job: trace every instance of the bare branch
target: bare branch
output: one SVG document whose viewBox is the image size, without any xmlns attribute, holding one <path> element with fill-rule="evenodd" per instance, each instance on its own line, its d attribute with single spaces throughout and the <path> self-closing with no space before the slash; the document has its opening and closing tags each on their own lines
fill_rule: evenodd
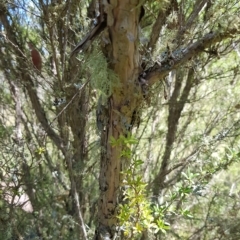
<svg viewBox="0 0 240 240">
<path fill-rule="evenodd" d="M 156 43 L 159 37 L 161 30 L 163 26 L 166 22 L 166 19 L 174 9 L 177 10 L 178 8 L 178 4 L 176 0 L 170 0 L 172 1 L 168 3 L 167 9 L 165 8 L 160 8 L 158 16 L 153 26 L 151 35 L 150 40 L 148 44 L 147 49 L 151 49 L 150 48 L 153 50 Z"/>
<path fill-rule="evenodd" d="M 183 30 L 185 31 L 190 28 L 194 21 L 196 19 L 200 12 L 203 8 L 205 5 L 209 0 L 198 0 L 197 4 L 196 2 L 195 5 L 195 6 L 192 12 L 187 20 L 186 24 Z"/>
<path fill-rule="evenodd" d="M 155 63 L 154 67 L 153 67 L 147 71 L 146 72 L 146 76 L 145 78 L 148 83 L 148 85 L 152 85 L 163 77 L 165 76 L 171 71 L 184 64 L 193 57 L 204 52 L 204 50 L 212 45 L 220 42 L 226 39 L 229 39 L 234 37 L 234 35 L 239 34 L 240 30 L 236 28 L 231 28 L 233 29 L 228 29 L 224 32 L 222 33 L 215 31 L 217 32 L 211 32 L 205 35 L 204 37 L 193 43 L 188 45 L 186 48 L 182 49 L 178 49 L 174 51 L 171 57 L 171 59 L 167 59 L 159 65 L 159 63 Z"/>
<path fill-rule="evenodd" d="M 179 96 L 182 84 L 182 76 L 181 71 L 179 76 L 177 76 L 177 79 L 175 84 L 175 88 L 172 96 L 169 102 L 169 107 L 168 126 L 168 130 L 166 138 L 166 145 L 161 165 L 159 172 L 156 177 L 154 181 L 153 192 L 154 195 L 158 195 L 159 191 L 159 188 L 161 188 L 164 186 L 160 186 L 163 184 L 168 171 L 168 167 L 172 149 L 175 139 L 176 134 L 181 113 L 187 100 L 188 96 L 193 85 L 194 70 L 191 68 L 188 73 L 188 76 L 187 81 L 184 88 L 179 100 L 177 100 Z"/>
</svg>

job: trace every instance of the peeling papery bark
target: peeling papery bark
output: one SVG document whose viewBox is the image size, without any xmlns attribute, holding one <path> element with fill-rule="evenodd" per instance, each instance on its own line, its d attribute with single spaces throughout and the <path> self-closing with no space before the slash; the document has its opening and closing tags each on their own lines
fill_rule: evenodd
<svg viewBox="0 0 240 240">
<path fill-rule="evenodd" d="M 139 103 L 141 95 L 137 81 L 139 74 L 138 26 L 140 13 L 140 6 L 138 6 L 138 1 L 122 1 L 110 1 L 110 4 L 105 5 L 105 10 L 107 7 L 107 28 L 111 41 L 111 46 L 112 52 L 108 56 L 109 65 L 119 79 L 119 84 L 113 88 L 112 96 L 108 100 L 107 106 L 106 124 L 104 129 L 101 133 L 101 162 L 99 182 L 100 188 L 100 195 L 98 207 L 98 219 L 99 225 L 96 232 L 96 239 L 114 239 L 117 231 L 117 208 L 119 203 L 120 191 L 120 173 L 123 169 L 121 158 L 122 146 L 111 146 L 110 142 L 110 138 L 118 139 L 121 135 L 126 136 L 131 130 L 132 126 L 131 124 L 134 111 Z"/>
</svg>

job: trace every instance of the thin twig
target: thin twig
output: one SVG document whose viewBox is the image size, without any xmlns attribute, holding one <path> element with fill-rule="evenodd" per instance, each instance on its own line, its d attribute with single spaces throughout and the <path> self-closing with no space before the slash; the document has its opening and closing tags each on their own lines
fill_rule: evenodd
<svg viewBox="0 0 240 240">
<path fill-rule="evenodd" d="M 50 121 L 50 127 L 56 119 L 66 110 L 76 97 L 81 90 L 91 81 L 89 80 L 84 84 L 82 84 L 84 85 L 80 88 L 78 90 L 74 95 L 67 105 L 62 109 L 59 113 L 52 121 L 51 123 Z"/>
</svg>

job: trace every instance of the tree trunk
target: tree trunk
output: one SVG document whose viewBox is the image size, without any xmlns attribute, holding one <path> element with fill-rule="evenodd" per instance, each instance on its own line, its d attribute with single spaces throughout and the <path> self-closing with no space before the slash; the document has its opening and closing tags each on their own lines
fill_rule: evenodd
<svg viewBox="0 0 240 240">
<path fill-rule="evenodd" d="M 104 121 L 105 125 L 101 133 L 101 161 L 99 182 L 100 188 L 100 195 L 98 207 L 98 227 L 96 231 L 96 239 L 114 239 L 116 235 L 116 231 L 117 219 L 116 220 L 118 202 L 120 194 L 120 173 L 123 169 L 121 163 L 121 156 L 122 146 L 117 146 L 113 147 L 110 143 L 110 138 L 118 139 L 121 135 L 125 136 L 132 130 L 132 120 L 133 114 L 137 107 L 141 98 L 141 92 L 138 84 L 139 68 L 138 30 L 138 26 L 140 13 L 140 7 L 137 0 L 111 0 L 109 4 L 105 4 L 105 11 L 107 14 L 107 30 L 111 41 L 110 54 L 108 51 L 108 59 L 110 67 L 118 77 L 120 84 L 113 89 L 112 94 L 108 99 L 107 108 L 105 112 Z"/>
</svg>

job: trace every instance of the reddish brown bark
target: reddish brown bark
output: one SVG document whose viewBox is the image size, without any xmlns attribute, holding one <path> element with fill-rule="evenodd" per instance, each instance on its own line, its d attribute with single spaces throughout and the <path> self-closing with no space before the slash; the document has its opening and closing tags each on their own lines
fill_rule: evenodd
<svg viewBox="0 0 240 240">
<path fill-rule="evenodd" d="M 96 239 L 113 239 L 116 231 L 117 220 L 116 216 L 120 191 L 120 172 L 122 171 L 121 156 L 122 146 L 111 146 L 110 142 L 110 138 L 118 139 L 120 135 L 125 135 L 130 131 L 133 113 L 136 108 L 141 96 L 137 82 L 139 71 L 138 29 L 139 18 L 140 14 L 140 6 L 137 6 L 138 1 L 124 1 L 120 0 L 116 1 L 112 0 L 109 4 L 105 4 L 105 11 L 108 13 L 107 18 L 107 28 L 111 41 L 111 47 L 112 51 L 108 55 L 111 68 L 118 77 L 120 84 L 114 88 L 111 96 L 108 100 L 108 112 L 105 123 L 106 123 L 105 130 L 101 134 L 102 151 L 101 158 L 101 165 L 99 182 L 100 186 L 99 210 L 98 215 L 99 226 L 96 232 Z"/>
</svg>

